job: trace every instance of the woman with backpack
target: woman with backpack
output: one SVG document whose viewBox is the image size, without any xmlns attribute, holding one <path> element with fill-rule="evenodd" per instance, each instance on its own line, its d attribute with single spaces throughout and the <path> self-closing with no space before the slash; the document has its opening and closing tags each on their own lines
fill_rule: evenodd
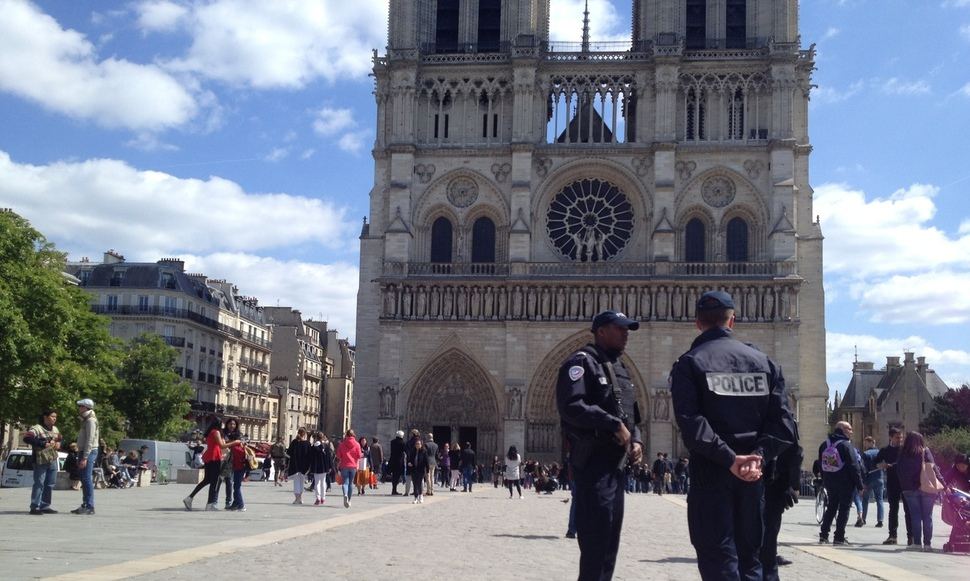
<svg viewBox="0 0 970 581">
<path fill-rule="evenodd" d="M 909 509 L 912 537 L 912 543 L 907 548 L 911 550 L 921 550 L 925 552 L 932 552 L 931 544 L 933 532 L 933 510 L 942 485 L 937 489 L 933 489 L 933 480 L 937 485 L 943 480 L 935 463 L 932 453 L 925 445 L 923 435 L 912 430 L 906 436 L 896 464 L 896 471 L 904 499 Z"/>
</svg>

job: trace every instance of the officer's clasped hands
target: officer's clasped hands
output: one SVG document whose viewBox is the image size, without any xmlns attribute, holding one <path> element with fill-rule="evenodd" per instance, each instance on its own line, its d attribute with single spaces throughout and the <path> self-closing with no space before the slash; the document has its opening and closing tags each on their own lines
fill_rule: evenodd
<svg viewBox="0 0 970 581">
<path fill-rule="evenodd" d="M 761 467 L 762 457 L 757 455 L 737 455 L 731 467 L 730 471 L 733 475 L 741 480 L 748 482 L 753 482 L 761 479 Z"/>
</svg>

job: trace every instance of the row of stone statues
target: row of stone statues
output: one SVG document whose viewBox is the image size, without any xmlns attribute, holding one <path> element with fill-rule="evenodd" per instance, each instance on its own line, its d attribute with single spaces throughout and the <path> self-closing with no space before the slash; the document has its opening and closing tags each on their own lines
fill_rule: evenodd
<svg viewBox="0 0 970 581">
<path fill-rule="evenodd" d="M 692 319 L 697 298 L 713 286 L 708 285 L 672 284 L 605 285 L 527 284 L 502 283 L 465 285 L 428 282 L 424 283 L 389 283 L 382 286 L 382 318 L 398 320 L 467 320 L 495 321 L 518 320 L 541 321 L 587 321 L 603 310 L 616 309 L 633 318 L 646 321 L 684 321 Z M 798 281 L 778 281 L 748 285 L 736 284 L 720 287 L 731 293 L 735 300 L 738 320 L 749 322 L 772 322 L 797 320 Z"/>
</svg>

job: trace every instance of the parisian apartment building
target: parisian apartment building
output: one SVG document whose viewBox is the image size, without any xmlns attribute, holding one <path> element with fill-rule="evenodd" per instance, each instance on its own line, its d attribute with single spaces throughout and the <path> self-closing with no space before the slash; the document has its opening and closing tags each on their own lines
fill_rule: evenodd
<svg viewBox="0 0 970 581">
<path fill-rule="evenodd" d="M 267 323 L 274 335 L 274 352 L 273 363 L 270 369 L 274 384 L 279 391 L 282 406 L 278 437 L 286 441 L 290 441 L 301 427 L 312 432 L 320 429 L 321 396 L 327 369 L 324 354 L 324 344 L 319 330 L 302 316 L 301 311 L 288 307 L 265 307 L 264 312 Z"/>
<path fill-rule="evenodd" d="M 208 278 L 204 275 L 185 272 L 184 262 L 175 258 L 165 258 L 153 263 L 127 262 L 120 253 L 108 251 L 100 264 L 86 259 L 68 264 L 67 270 L 92 297 L 92 310 L 111 318 L 110 331 L 113 336 L 127 341 L 146 333 L 157 333 L 169 345 L 179 350 L 175 371 L 192 385 L 191 418 L 202 428 L 207 416 L 214 413 L 238 418 L 241 432 L 254 441 L 269 441 L 277 429 L 278 401 L 270 386 L 269 374 L 272 357 L 272 328 L 265 322 L 263 309 L 255 298 L 245 296 L 229 281 Z"/>
</svg>

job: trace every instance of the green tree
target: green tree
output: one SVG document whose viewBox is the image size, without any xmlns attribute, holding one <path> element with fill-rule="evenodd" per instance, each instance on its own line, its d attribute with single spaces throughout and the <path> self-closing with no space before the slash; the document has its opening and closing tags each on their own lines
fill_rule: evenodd
<svg viewBox="0 0 970 581">
<path fill-rule="evenodd" d="M 176 438 L 189 429 L 192 423 L 184 419 L 190 411 L 188 401 L 192 396 L 192 388 L 174 370 L 178 354 L 177 350 L 169 346 L 157 335 L 146 334 L 132 340 L 124 349 L 118 376 L 121 386 L 114 394 L 113 403 L 128 421 L 128 436 L 134 438 L 167 440 Z"/>
<path fill-rule="evenodd" d="M 965 384 L 958 389 L 951 389 L 941 396 L 934 398 L 934 407 L 920 425 L 920 430 L 926 435 L 934 435 L 948 428 L 970 428 L 970 385 Z"/>
<path fill-rule="evenodd" d="M 946 428 L 934 435 L 928 438 L 928 445 L 932 452 L 937 463 L 940 467 L 945 469 L 952 466 L 954 459 L 957 454 L 970 454 L 970 428 L 965 427 L 963 428 Z"/>
<path fill-rule="evenodd" d="M 117 345 L 108 332 L 108 320 L 91 312 L 89 296 L 63 276 L 65 257 L 22 217 L 9 210 L 0 210 L 0 431 L 4 423 L 32 424 L 44 407 L 57 409 L 63 419 L 58 423 L 67 438 L 72 439 L 77 430 L 74 412 L 78 398 L 87 397 L 94 399 L 105 434 L 110 436 L 118 424 L 118 417 L 108 402 L 117 385 L 115 371 L 118 361 Z"/>
</svg>

